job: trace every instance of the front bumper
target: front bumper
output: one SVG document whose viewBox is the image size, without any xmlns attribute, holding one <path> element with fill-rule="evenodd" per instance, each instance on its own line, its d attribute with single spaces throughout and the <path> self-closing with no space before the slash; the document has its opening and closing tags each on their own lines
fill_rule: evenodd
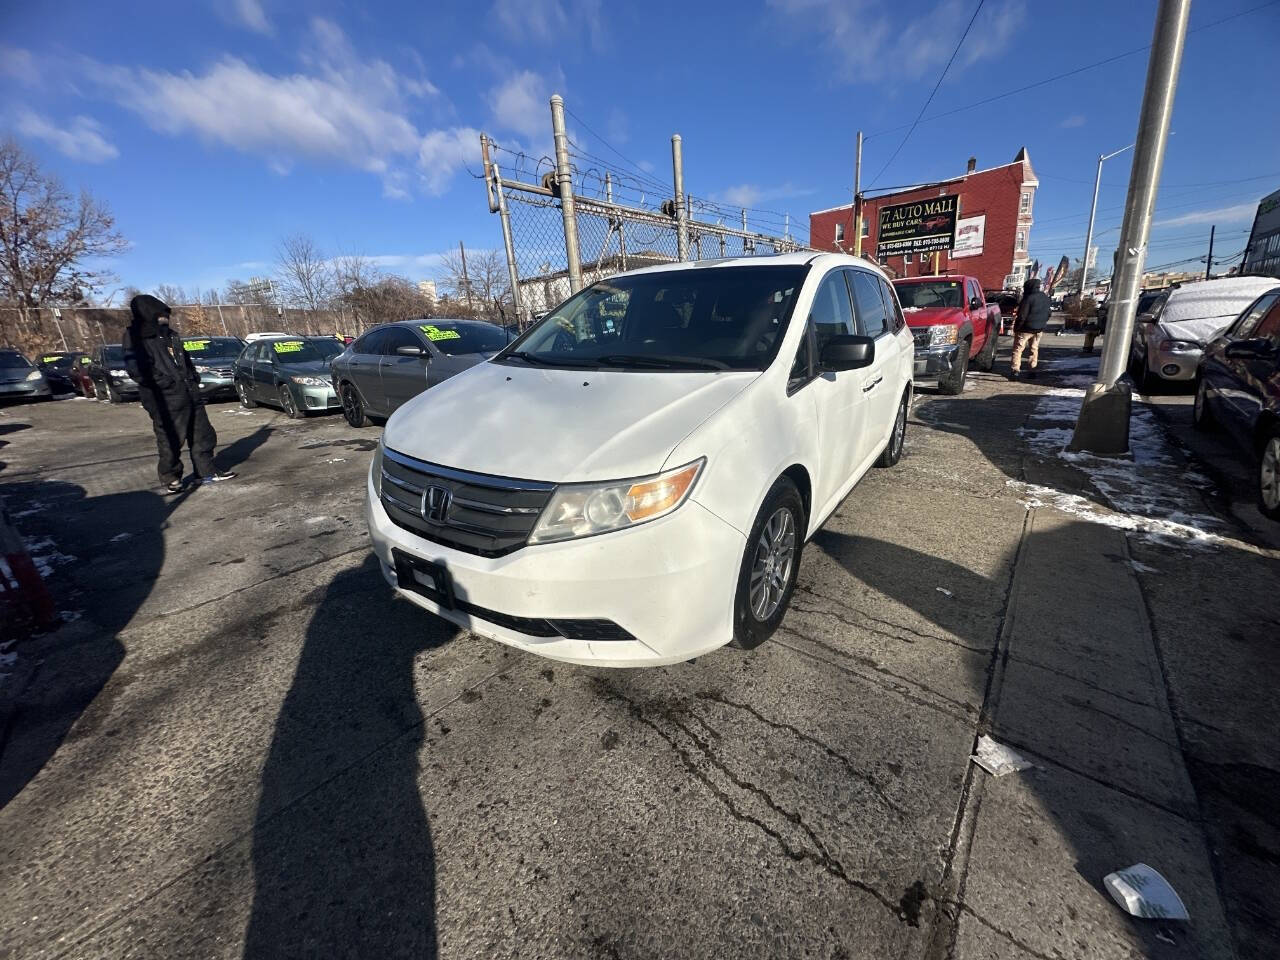
<svg viewBox="0 0 1280 960">
<path fill-rule="evenodd" d="M 109 376 L 108 381 L 117 393 L 123 397 L 137 398 L 139 395 L 139 388 L 137 383 L 131 377 L 121 377 Z"/>
<path fill-rule="evenodd" d="M 918 382 L 922 380 L 939 379 L 949 375 L 957 358 L 958 344 L 937 346 L 916 347 L 914 358 L 914 379 Z"/>
<path fill-rule="evenodd" d="M 223 396 L 234 397 L 236 394 L 234 377 L 230 375 L 224 376 L 209 374 L 200 374 L 199 393 L 203 398 L 211 398 Z"/>
<path fill-rule="evenodd" d="M 369 475 L 366 481 L 366 517 L 374 550 L 385 578 L 401 595 L 417 605 L 479 635 L 548 658 L 576 664 L 619 667 L 658 666 L 688 660 L 726 644 L 733 637 L 733 599 L 746 542 L 742 534 L 692 500 L 665 518 L 624 530 L 578 540 L 528 546 L 501 557 L 484 558 L 423 539 L 392 523 L 379 501 Z M 615 623 L 635 639 L 598 641 L 533 636 L 438 603 L 398 584 L 392 549 L 443 566 L 450 575 L 456 600 L 509 617 L 556 620 L 603 619 Z"/>
<path fill-rule="evenodd" d="M 32 381 L 24 381 L 0 383 L 0 399 L 29 399 L 49 397 L 53 394 L 50 387 L 46 380 Z"/>
<path fill-rule="evenodd" d="M 1148 351 L 1147 357 L 1148 367 L 1151 373 L 1166 381 L 1175 382 L 1185 382 L 1194 380 L 1203 353 L 1201 349 L 1173 351 L 1164 340 L 1154 352 Z"/>
<path fill-rule="evenodd" d="M 308 411 L 320 411 L 340 409 L 341 404 L 331 385 L 317 386 L 303 386 L 295 384 L 292 388 L 300 410 Z"/>
</svg>

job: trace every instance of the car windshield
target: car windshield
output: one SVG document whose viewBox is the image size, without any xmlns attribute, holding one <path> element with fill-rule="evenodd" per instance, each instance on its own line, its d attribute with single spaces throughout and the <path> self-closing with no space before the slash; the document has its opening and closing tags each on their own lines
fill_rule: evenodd
<svg viewBox="0 0 1280 960">
<path fill-rule="evenodd" d="M 113 345 L 109 346 L 104 346 L 102 350 L 102 362 L 105 364 L 113 364 L 118 365 L 123 363 L 123 348 L 119 345 Z"/>
<path fill-rule="evenodd" d="M 893 284 L 904 309 L 916 309 L 945 307 L 950 308 L 959 308 L 963 306 L 962 283 L 957 281 L 937 281 L 937 282 Z"/>
<path fill-rule="evenodd" d="M 79 358 L 73 355 L 62 355 L 54 354 L 41 357 L 40 362 L 40 366 L 60 371 L 68 370 L 77 362 Z"/>
<path fill-rule="evenodd" d="M 271 341 L 271 349 L 276 360 L 281 364 L 290 365 L 323 361 L 335 356 L 343 350 L 342 345 L 336 340 L 325 338 L 303 339 L 304 338 Z"/>
<path fill-rule="evenodd" d="M 0 352 L 0 369 L 24 369 L 32 366 L 24 357 L 16 352 Z"/>
<path fill-rule="evenodd" d="M 195 363 L 213 360 L 232 360 L 239 354 L 243 347 L 242 343 L 235 338 L 216 337 L 202 338 L 183 338 L 183 348 Z"/>
<path fill-rule="evenodd" d="M 489 323 L 477 322 L 457 322 L 435 320 L 418 323 L 419 330 L 445 355 L 458 355 L 499 351 L 510 342 L 510 338 L 502 328 Z"/>
<path fill-rule="evenodd" d="M 771 362 L 785 334 L 795 300 L 808 269 L 806 265 L 709 267 L 660 271 L 611 278 L 589 286 L 557 308 L 500 355 L 498 360 L 547 366 L 663 370 L 763 370 Z"/>
</svg>

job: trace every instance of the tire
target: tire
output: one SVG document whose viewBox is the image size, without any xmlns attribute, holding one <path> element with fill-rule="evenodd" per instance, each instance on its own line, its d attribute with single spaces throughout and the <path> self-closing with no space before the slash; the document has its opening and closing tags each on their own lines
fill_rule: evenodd
<svg viewBox="0 0 1280 960">
<path fill-rule="evenodd" d="M 993 370 L 995 365 L 998 334 L 993 324 L 988 324 L 986 344 L 977 361 L 977 367 L 980 371 L 989 372 Z"/>
<path fill-rule="evenodd" d="M 1258 506 L 1263 515 L 1273 520 L 1280 521 L 1280 425 L 1272 424 L 1264 434 L 1260 450 L 1258 473 Z"/>
<path fill-rule="evenodd" d="M 1193 406 L 1193 424 L 1197 430 L 1208 432 L 1213 430 L 1217 426 L 1209 403 L 1206 384 L 1202 375 L 1197 378 L 1197 383 Z"/>
<path fill-rule="evenodd" d="M 888 441 L 876 462 L 875 466 L 882 468 L 888 468 L 897 464 L 900 460 L 904 449 L 910 394 L 909 390 L 904 393 L 896 414 L 893 428 Z"/>
<path fill-rule="evenodd" d="M 299 409 L 290 389 L 287 385 L 280 385 L 278 396 L 282 408 L 286 416 L 290 419 L 303 419 L 305 416 L 305 412 Z"/>
<path fill-rule="evenodd" d="M 957 364 L 953 368 L 948 376 L 939 380 L 938 387 L 940 393 L 950 395 L 957 395 L 963 392 L 967 376 L 971 343 L 968 339 L 960 342 L 958 351 L 959 355 Z"/>
<path fill-rule="evenodd" d="M 1149 367 L 1149 353 L 1144 349 L 1140 361 L 1140 365 L 1136 373 L 1135 382 L 1139 393 L 1148 395 L 1153 392 L 1157 382 Z"/>
<path fill-rule="evenodd" d="M 246 409 L 252 409 L 257 407 L 258 403 L 249 396 L 242 381 L 236 381 L 235 389 L 241 406 Z"/>
<path fill-rule="evenodd" d="M 771 488 L 752 527 L 744 553 L 734 599 L 734 645 L 741 649 L 753 649 L 769 638 L 781 623 L 793 593 L 802 552 L 807 521 L 802 501 L 796 486 L 789 478 L 781 477 Z M 782 545 L 783 553 L 770 552 L 774 541 Z M 780 575 L 778 559 L 787 557 Z M 753 582 L 758 588 L 753 597 Z M 762 603 L 760 590 L 764 591 Z"/>
<path fill-rule="evenodd" d="M 109 381 L 107 383 L 107 392 L 109 404 L 119 404 L 123 402 L 123 399 L 119 393 Z"/>
<path fill-rule="evenodd" d="M 344 417 L 352 428 L 361 428 L 367 426 L 370 422 L 366 414 L 364 406 L 359 394 L 353 384 L 344 382 L 340 395 Z"/>
</svg>

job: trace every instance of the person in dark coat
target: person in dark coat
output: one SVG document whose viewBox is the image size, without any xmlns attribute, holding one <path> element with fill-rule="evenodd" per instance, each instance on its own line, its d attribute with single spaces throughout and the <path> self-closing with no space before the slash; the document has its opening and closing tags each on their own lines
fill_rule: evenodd
<svg viewBox="0 0 1280 960">
<path fill-rule="evenodd" d="M 199 377 L 179 338 L 170 327 L 170 308 L 158 298 L 143 293 L 130 301 L 132 320 L 122 339 L 126 370 L 138 385 L 141 404 L 152 419 L 159 454 L 158 475 L 168 493 L 177 493 L 184 489 L 182 455 L 184 443 L 188 449 L 196 478 L 205 483 L 232 479 L 236 474 L 216 471 L 213 453 L 217 438 L 199 392 Z"/>
<path fill-rule="evenodd" d="M 1014 343 L 1012 355 L 1012 377 L 1019 377 L 1023 352 L 1029 348 L 1029 377 L 1035 378 L 1037 374 L 1039 341 L 1048 322 L 1051 309 L 1049 297 L 1040 291 L 1040 279 L 1032 277 L 1024 283 L 1022 298 L 1018 306 L 1014 326 Z"/>
</svg>

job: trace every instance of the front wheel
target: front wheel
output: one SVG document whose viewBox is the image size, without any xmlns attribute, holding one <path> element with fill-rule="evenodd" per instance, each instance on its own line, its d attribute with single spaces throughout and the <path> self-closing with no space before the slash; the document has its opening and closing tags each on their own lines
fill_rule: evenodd
<svg viewBox="0 0 1280 960">
<path fill-rule="evenodd" d="M 240 403 L 243 408 L 250 409 L 255 408 L 257 404 L 249 395 L 243 382 L 236 380 L 235 388 Z"/>
<path fill-rule="evenodd" d="M 121 395 L 112 384 L 108 380 L 107 385 L 107 395 L 109 403 L 114 404 L 119 404 L 123 402 L 123 399 Z"/>
<path fill-rule="evenodd" d="M 746 545 L 734 600 L 734 645 L 742 649 L 753 649 L 769 638 L 780 624 L 789 604 L 798 572 L 806 523 L 804 507 L 798 491 L 791 479 L 782 476 L 771 488 L 754 523 Z"/>
<path fill-rule="evenodd" d="M 890 437 L 875 465 L 882 468 L 892 467 L 898 463 L 903 453 L 905 442 L 905 434 L 909 409 L 909 400 L 910 394 L 908 390 L 903 396 L 898 408 Z"/>
<path fill-rule="evenodd" d="M 1272 425 L 1269 433 L 1264 440 L 1261 451 L 1258 475 L 1258 494 L 1260 511 L 1270 519 L 1280 521 L 1280 426 Z"/>
<path fill-rule="evenodd" d="M 959 343 L 957 361 L 948 375 L 939 380 L 938 388 L 940 393 L 950 395 L 957 395 L 963 392 L 964 387 L 967 377 L 967 371 L 969 360 L 969 352 L 971 345 L 969 340 L 964 340 Z"/>
<path fill-rule="evenodd" d="M 281 406 L 286 416 L 291 419 L 301 419 L 305 415 L 299 409 L 291 391 L 287 385 L 281 385 L 279 389 L 279 397 Z"/>
<path fill-rule="evenodd" d="M 1202 375 L 1197 380 L 1197 385 L 1193 407 L 1193 424 L 1196 429 L 1206 432 L 1212 430 L 1215 424 L 1212 412 L 1209 407 L 1206 382 Z"/>
<path fill-rule="evenodd" d="M 354 428 L 361 428 L 367 426 L 369 422 L 363 403 L 354 385 L 347 383 L 342 386 L 340 397 L 344 416 L 349 424 Z"/>
</svg>

